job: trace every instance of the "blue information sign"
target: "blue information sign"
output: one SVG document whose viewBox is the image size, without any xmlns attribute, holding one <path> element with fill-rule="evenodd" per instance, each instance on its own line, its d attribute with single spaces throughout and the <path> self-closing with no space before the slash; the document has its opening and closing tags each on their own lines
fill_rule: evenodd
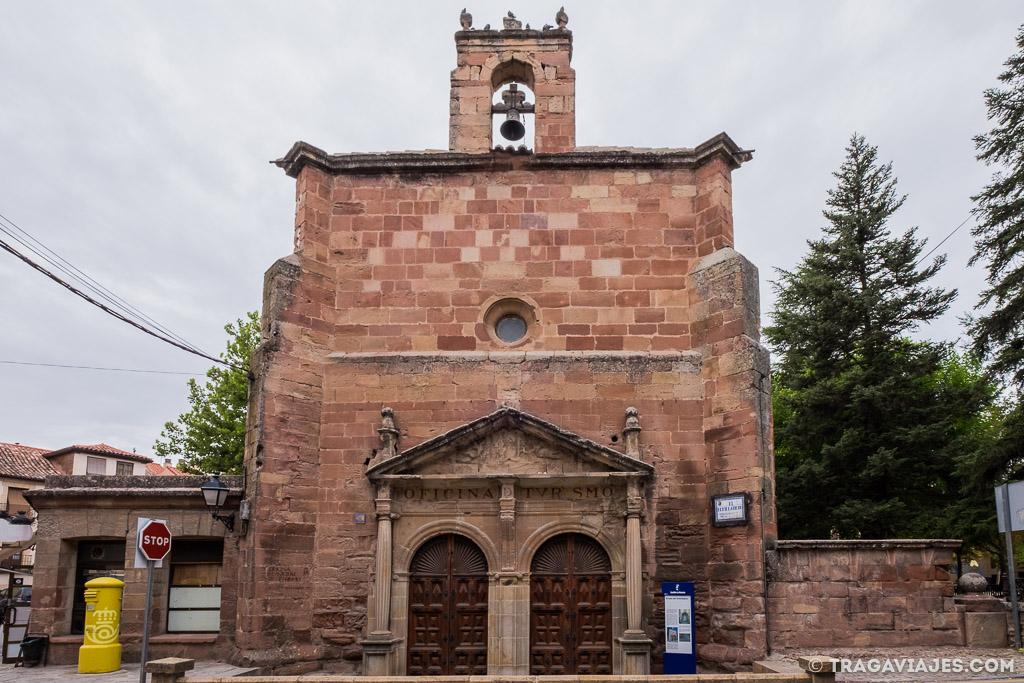
<svg viewBox="0 0 1024 683">
<path fill-rule="evenodd" d="M 690 582 L 662 582 L 662 592 L 665 604 L 665 651 L 663 659 L 663 669 L 665 674 L 696 674 L 696 657 L 694 637 L 694 584 Z"/>
</svg>

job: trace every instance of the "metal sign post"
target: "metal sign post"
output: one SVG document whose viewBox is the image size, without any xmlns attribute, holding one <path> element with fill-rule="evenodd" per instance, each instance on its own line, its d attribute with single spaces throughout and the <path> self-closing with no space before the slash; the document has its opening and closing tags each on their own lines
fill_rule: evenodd
<svg viewBox="0 0 1024 683">
<path fill-rule="evenodd" d="M 998 487 L 1001 491 L 1001 497 L 1002 518 L 1007 522 L 1003 525 L 1004 529 L 1009 579 L 1009 587 L 1011 598 L 1015 640 L 1015 649 L 1021 649 L 1021 634 L 1019 608 L 1017 594 L 1015 562 L 1012 539 L 1013 519 L 1011 512 L 1009 485 Z"/>
<path fill-rule="evenodd" d="M 145 561 L 147 569 L 147 586 L 140 665 L 140 683 L 146 683 L 146 674 L 145 667 L 148 656 L 154 575 L 154 568 L 170 551 L 172 536 L 164 521 L 152 519 L 140 519 L 138 528 L 136 566 L 138 566 L 140 559 Z"/>
<path fill-rule="evenodd" d="M 145 666 L 148 656 L 148 651 L 150 632 L 150 620 L 152 604 L 152 598 L 154 578 L 154 569 L 155 561 L 150 559 L 147 562 L 147 587 L 141 650 L 140 667 L 140 683 L 146 683 L 146 677 Z"/>
</svg>

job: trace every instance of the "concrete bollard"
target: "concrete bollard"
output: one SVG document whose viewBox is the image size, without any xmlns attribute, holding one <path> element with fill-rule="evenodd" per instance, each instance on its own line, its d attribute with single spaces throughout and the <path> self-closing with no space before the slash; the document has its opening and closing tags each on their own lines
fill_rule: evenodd
<svg viewBox="0 0 1024 683">
<path fill-rule="evenodd" d="M 809 656 L 807 657 L 798 657 L 797 661 L 801 669 L 809 673 L 811 678 L 811 683 L 835 683 L 836 677 L 836 670 L 839 660 L 831 657 L 823 656 Z"/>
<path fill-rule="evenodd" d="M 195 660 L 191 659 L 173 658 L 156 659 L 145 663 L 145 672 L 151 674 L 151 683 L 177 683 L 185 680 L 184 673 L 195 668 Z"/>
</svg>

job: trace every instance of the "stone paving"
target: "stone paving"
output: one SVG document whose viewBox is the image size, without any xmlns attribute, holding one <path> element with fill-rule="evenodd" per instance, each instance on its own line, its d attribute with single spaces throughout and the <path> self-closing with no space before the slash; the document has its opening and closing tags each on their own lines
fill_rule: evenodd
<svg viewBox="0 0 1024 683">
<path fill-rule="evenodd" d="M 135 663 L 126 663 L 120 671 L 102 674 L 77 674 L 77 666 L 40 666 L 31 668 L 16 667 L 12 664 L 0 665 L 0 683 L 70 683 L 74 681 L 82 683 L 139 683 L 139 665 Z M 194 671 L 188 672 L 187 676 L 220 677 L 243 676 L 256 670 L 241 668 L 218 662 L 197 661 Z"/>
</svg>

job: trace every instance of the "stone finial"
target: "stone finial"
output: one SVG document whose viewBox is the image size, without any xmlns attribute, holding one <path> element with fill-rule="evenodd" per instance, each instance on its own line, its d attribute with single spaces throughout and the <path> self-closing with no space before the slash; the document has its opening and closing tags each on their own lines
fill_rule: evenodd
<svg viewBox="0 0 1024 683">
<path fill-rule="evenodd" d="M 629 407 L 626 411 L 626 424 L 623 430 L 624 440 L 624 447 L 626 455 L 636 458 L 640 458 L 639 437 L 641 430 L 639 421 L 638 410 L 634 407 Z"/>
<path fill-rule="evenodd" d="M 523 26 L 521 21 L 517 20 L 513 12 L 509 11 L 506 17 L 503 18 L 503 26 L 504 30 L 517 30 L 522 29 Z"/>
<path fill-rule="evenodd" d="M 472 26 L 473 20 L 472 15 L 468 12 L 466 8 L 463 8 L 460 15 L 460 23 L 463 30 L 470 30 Z"/>
<path fill-rule="evenodd" d="M 984 576 L 979 573 L 973 572 L 967 572 L 960 576 L 957 583 L 960 589 L 963 593 L 984 593 L 988 588 L 988 583 Z"/>
<path fill-rule="evenodd" d="M 378 458 L 382 460 L 394 457 L 397 453 L 396 447 L 399 433 L 395 426 L 393 410 L 389 407 L 385 407 L 381 411 L 382 420 L 381 427 L 377 430 L 381 440 L 382 448 Z"/>
<path fill-rule="evenodd" d="M 561 29 L 565 28 L 568 22 L 568 16 L 563 5 L 556 14 L 555 19 L 556 25 Z"/>
</svg>

